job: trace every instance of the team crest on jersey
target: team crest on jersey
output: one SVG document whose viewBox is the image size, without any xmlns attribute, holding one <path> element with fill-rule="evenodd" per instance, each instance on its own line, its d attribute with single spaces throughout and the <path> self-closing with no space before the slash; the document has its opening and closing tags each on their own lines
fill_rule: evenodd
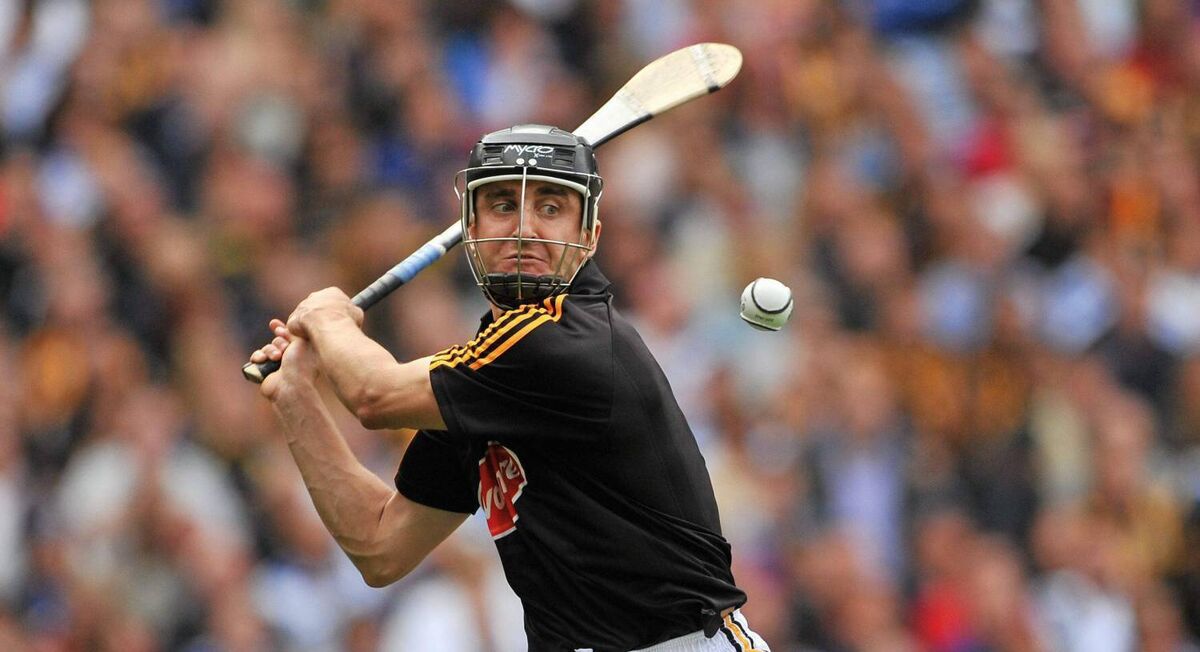
<svg viewBox="0 0 1200 652">
<path fill-rule="evenodd" d="M 498 539 L 512 532 L 519 517 L 515 504 L 527 482 L 524 470 L 517 456 L 508 448 L 494 441 L 489 443 L 487 450 L 479 462 L 479 503 L 484 512 L 493 539 Z"/>
</svg>

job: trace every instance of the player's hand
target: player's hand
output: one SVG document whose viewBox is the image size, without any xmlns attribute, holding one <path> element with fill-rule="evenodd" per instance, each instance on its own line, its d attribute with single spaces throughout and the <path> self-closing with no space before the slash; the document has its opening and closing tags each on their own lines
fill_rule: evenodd
<svg viewBox="0 0 1200 652">
<path fill-rule="evenodd" d="M 304 384 L 312 385 L 319 374 L 317 356 L 312 352 L 308 342 L 290 333 L 281 320 L 273 319 L 270 324 L 275 336 L 271 343 L 252 354 L 251 361 L 257 364 L 270 360 L 281 361 L 280 371 L 268 376 L 260 386 L 260 390 L 265 397 L 272 401 L 277 398 L 281 389 L 289 385 Z"/>
<path fill-rule="evenodd" d="M 269 326 L 274 336 L 273 340 L 265 346 L 253 352 L 250 357 L 250 363 L 261 364 L 268 361 L 280 361 L 293 336 L 287 329 L 285 323 L 279 319 L 271 319 Z"/>
<path fill-rule="evenodd" d="M 350 298 L 339 289 L 331 287 L 313 293 L 301 302 L 289 317 L 286 324 L 287 329 L 290 333 L 303 338 L 309 338 L 314 327 L 326 320 L 349 319 L 360 328 L 363 321 L 363 310 L 352 303 Z"/>
</svg>

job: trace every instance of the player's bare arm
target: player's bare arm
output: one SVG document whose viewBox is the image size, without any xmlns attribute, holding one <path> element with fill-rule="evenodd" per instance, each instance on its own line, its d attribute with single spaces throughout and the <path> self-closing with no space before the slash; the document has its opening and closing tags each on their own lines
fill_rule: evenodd
<svg viewBox="0 0 1200 652">
<path fill-rule="evenodd" d="M 446 229 L 352 299 L 333 288 L 310 295 L 286 322 L 272 322 L 276 337 L 242 372 L 258 383 L 282 367 L 286 391 L 265 384 L 315 501 L 331 531 L 371 584 L 381 585 L 404 575 L 471 513 L 482 508 L 509 581 L 525 606 L 528 649 L 770 650 L 739 613 L 748 596 L 733 581 L 731 548 L 722 535 L 714 493 L 700 449 L 662 370 L 632 325 L 614 307 L 610 283 L 591 259 L 601 231 L 597 208 L 604 187 L 593 151 L 599 144 L 668 108 L 721 87 L 735 75 L 742 59 L 734 47 L 705 43 L 667 55 L 640 72 L 575 134 L 550 125 L 522 124 L 483 135 L 454 179 L 459 202 L 459 230 Z M 474 340 L 415 363 L 401 364 L 361 332 L 362 310 L 460 242 L 477 286 L 491 305 Z M 394 492 L 358 465 L 337 433 L 311 381 L 319 371 L 327 373 L 342 401 L 369 426 L 421 426 L 396 473 Z M 751 296 L 759 310 L 774 309 L 752 291 Z"/>
<path fill-rule="evenodd" d="M 639 71 L 598 110 L 576 129 L 574 134 L 593 149 L 636 126 L 679 105 L 721 89 L 734 79 L 742 65 L 742 55 L 734 46 L 717 43 L 702 43 L 679 49 L 655 60 Z M 427 242 L 355 296 L 352 302 L 365 310 L 391 292 L 406 284 L 416 275 L 463 241 L 470 220 L 464 216 L 462 225 L 453 224 Z M 243 366 L 243 376 L 249 381 L 259 384 L 278 368 L 278 357 L 259 357 Z M 599 186 L 593 188 L 592 202 L 598 200 Z M 485 294 L 491 299 L 490 288 L 483 287 Z"/>
<path fill-rule="evenodd" d="M 285 335 L 290 334 L 310 342 L 318 359 L 319 367 L 330 381 L 340 401 L 368 428 L 398 428 L 402 427 L 440 429 L 445 427 L 430 384 L 427 358 L 401 364 L 383 347 L 362 332 L 361 327 L 363 312 L 342 292 L 335 288 L 328 288 L 312 294 L 299 304 L 287 321 Z"/>
<path fill-rule="evenodd" d="M 315 382 L 318 372 L 317 359 L 306 340 L 298 337 L 284 338 L 278 334 L 283 329 L 282 322 L 273 323 L 277 328 L 277 338 L 265 354 L 282 353 L 281 371 L 269 377 L 261 387 L 262 394 L 270 400 L 284 431 L 286 441 L 323 523 L 371 586 L 383 586 L 402 578 L 463 522 L 465 515 L 424 506 L 408 500 L 359 463 L 347 445 L 325 407 Z"/>
</svg>

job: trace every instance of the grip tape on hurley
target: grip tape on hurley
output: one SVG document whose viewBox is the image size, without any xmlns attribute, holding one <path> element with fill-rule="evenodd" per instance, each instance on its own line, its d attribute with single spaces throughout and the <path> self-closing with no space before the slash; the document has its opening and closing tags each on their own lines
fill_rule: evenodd
<svg viewBox="0 0 1200 652">
<path fill-rule="evenodd" d="M 392 268 L 382 276 L 353 297 L 352 303 L 363 310 L 368 309 L 381 299 L 409 281 L 425 268 L 438 260 L 462 240 L 461 224 L 455 222 Z M 260 385 L 266 378 L 280 368 L 280 362 L 271 360 L 259 364 L 247 363 L 242 367 L 243 378 Z"/>
</svg>

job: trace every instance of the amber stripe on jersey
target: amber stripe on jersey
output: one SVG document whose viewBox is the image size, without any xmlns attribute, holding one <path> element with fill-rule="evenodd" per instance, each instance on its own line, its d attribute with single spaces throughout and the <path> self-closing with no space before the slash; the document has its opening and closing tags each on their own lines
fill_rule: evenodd
<svg viewBox="0 0 1200 652">
<path fill-rule="evenodd" d="M 476 357 L 483 351 L 489 350 L 494 344 L 518 326 L 538 315 L 534 308 L 524 309 L 511 312 L 504 315 L 493 324 L 496 328 L 481 333 L 482 340 L 478 338 L 464 346 L 457 346 L 434 356 L 430 366 L 431 370 L 437 366 L 446 365 L 455 366 L 466 359 Z"/>
<path fill-rule="evenodd" d="M 457 345 L 433 355 L 434 361 L 441 360 L 449 361 L 472 350 L 479 350 L 487 347 L 531 313 L 537 308 L 537 304 L 527 304 L 503 314 L 468 343 L 464 345 Z"/>
<path fill-rule="evenodd" d="M 561 317 L 563 305 L 566 295 L 545 299 L 541 306 L 527 305 L 505 314 L 471 342 L 464 346 L 453 347 L 434 356 L 429 367 L 430 371 L 441 366 L 454 367 L 467 362 L 470 369 L 476 370 L 492 362 L 540 325 L 550 321 L 558 322 Z"/>
<path fill-rule="evenodd" d="M 435 355 L 433 362 L 443 362 L 455 366 L 468 358 L 477 357 L 486 351 L 515 328 L 545 311 L 536 304 L 527 304 L 503 314 L 492 324 L 473 340 L 464 346 L 456 346 Z M 435 367 L 431 364 L 431 369 Z"/>
</svg>

